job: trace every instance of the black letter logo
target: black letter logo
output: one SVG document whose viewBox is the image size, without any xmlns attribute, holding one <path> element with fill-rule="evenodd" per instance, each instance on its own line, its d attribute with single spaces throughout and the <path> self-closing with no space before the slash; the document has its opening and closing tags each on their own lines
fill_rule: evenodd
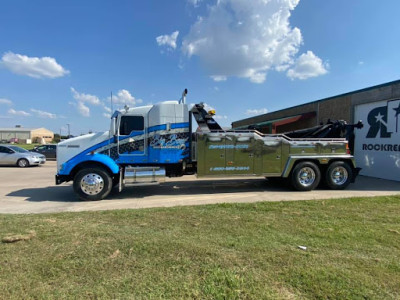
<svg viewBox="0 0 400 300">
<path fill-rule="evenodd" d="M 368 123 L 370 126 L 370 128 L 366 137 L 367 138 L 376 138 L 377 135 L 380 130 L 380 137 L 383 138 L 390 138 L 392 134 L 387 132 L 387 106 L 382 106 L 384 107 L 379 107 L 372 109 L 368 115 Z"/>
</svg>

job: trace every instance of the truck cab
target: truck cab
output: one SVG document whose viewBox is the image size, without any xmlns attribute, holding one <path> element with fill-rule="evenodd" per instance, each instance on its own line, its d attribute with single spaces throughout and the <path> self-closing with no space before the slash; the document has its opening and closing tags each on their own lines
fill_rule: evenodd
<svg viewBox="0 0 400 300">
<path fill-rule="evenodd" d="M 56 183 L 59 184 L 66 181 L 74 180 L 74 191 L 80 190 L 81 198 L 94 195 L 98 196 L 98 191 L 120 182 L 124 181 L 128 183 L 129 175 L 134 174 L 130 181 L 141 182 L 148 180 L 152 182 L 154 176 L 166 175 L 171 176 L 182 171 L 182 166 L 189 158 L 190 147 L 189 142 L 191 129 L 189 125 L 189 114 L 187 104 L 176 101 L 166 101 L 154 105 L 131 108 L 125 107 L 125 109 L 116 111 L 111 117 L 110 130 L 106 132 L 89 134 L 64 141 L 58 144 L 57 153 L 57 168 Z M 105 179 L 97 176 L 93 169 L 98 169 L 109 177 Z M 81 178 L 79 183 L 75 183 L 79 181 L 75 178 Z"/>
</svg>

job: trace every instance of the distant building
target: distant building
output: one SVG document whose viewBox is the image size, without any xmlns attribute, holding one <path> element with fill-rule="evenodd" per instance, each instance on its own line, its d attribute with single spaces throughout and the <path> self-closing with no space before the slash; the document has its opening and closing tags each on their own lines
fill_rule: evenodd
<svg viewBox="0 0 400 300">
<path fill-rule="evenodd" d="M 47 143 L 51 142 L 54 138 L 54 133 L 48 129 L 42 128 L 24 128 L 19 126 L 12 128 L 0 128 L 0 142 L 6 142 L 17 141 L 20 143 L 28 143 L 26 142 L 39 143 L 45 142 Z"/>
<path fill-rule="evenodd" d="M 363 120 L 364 128 L 360 130 L 355 130 L 355 156 L 358 166 L 362 168 L 361 174 L 369 176 L 400 181 L 400 80 L 395 81 L 311 102 L 269 113 L 233 122 L 232 129 L 256 129 L 264 133 L 281 133 L 316 126 L 329 120 L 344 120 L 350 123 L 355 123 L 359 120 Z"/>
</svg>

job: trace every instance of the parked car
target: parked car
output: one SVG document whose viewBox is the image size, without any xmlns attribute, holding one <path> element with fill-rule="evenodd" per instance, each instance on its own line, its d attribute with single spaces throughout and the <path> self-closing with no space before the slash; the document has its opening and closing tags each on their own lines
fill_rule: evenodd
<svg viewBox="0 0 400 300">
<path fill-rule="evenodd" d="M 45 155 L 46 159 L 56 159 L 56 155 L 57 145 L 55 144 L 50 144 L 48 145 L 43 145 L 35 147 L 34 147 L 32 151 Z"/>
<path fill-rule="evenodd" d="M 8 145 L 2 144 L 0 147 L 0 165 L 16 165 L 20 167 L 26 167 L 36 165 L 44 164 L 46 161 L 46 157 L 40 153 L 32 152 L 17 146 L 13 145 Z"/>
</svg>

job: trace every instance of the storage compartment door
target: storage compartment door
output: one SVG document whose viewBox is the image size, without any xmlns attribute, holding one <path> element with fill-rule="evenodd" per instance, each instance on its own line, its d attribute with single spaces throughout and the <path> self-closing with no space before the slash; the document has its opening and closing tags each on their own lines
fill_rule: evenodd
<svg viewBox="0 0 400 300">
<path fill-rule="evenodd" d="M 226 136 L 225 140 L 226 156 L 226 162 L 225 169 L 227 175 L 235 175 L 254 174 L 254 150 L 253 144 L 254 140 L 252 138 L 248 137 Z"/>
<path fill-rule="evenodd" d="M 282 140 L 280 139 L 266 139 L 264 140 L 263 151 L 263 159 L 262 157 L 263 165 L 263 173 L 266 174 L 280 174 L 282 171 L 282 167 L 281 162 L 282 164 Z"/>
<path fill-rule="evenodd" d="M 204 149 L 203 147 L 204 154 L 204 158 L 203 163 L 204 167 L 203 169 L 204 175 L 208 176 L 212 175 L 213 176 L 225 176 L 225 141 L 224 137 L 214 136 L 210 136 L 206 135 L 208 136 L 204 136 Z M 199 174 L 200 176 L 203 174 Z"/>
</svg>

